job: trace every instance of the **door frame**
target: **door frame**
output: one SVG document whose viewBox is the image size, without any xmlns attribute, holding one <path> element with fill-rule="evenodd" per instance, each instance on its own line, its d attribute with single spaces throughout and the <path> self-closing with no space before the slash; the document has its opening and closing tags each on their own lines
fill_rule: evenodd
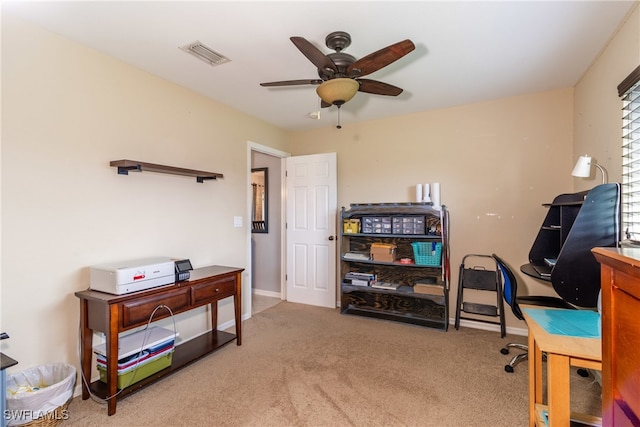
<svg viewBox="0 0 640 427">
<path fill-rule="evenodd" d="M 252 259 L 251 240 L 252 236 L 251 229 L 251 220 L 252 193 L 250 184 L 251 180 L 252 158 L 251 152 L 254 151 L 280 158 L 281 159 L 280 194 L 281 211 L 282 213 L 280 220 L 282 225 L 281 230 L 281 240 L 280 255 L 281 267 L 280 290 L 281 300 L 286 300 L 286 230 L 284 226 L 286 214 L 286 198 L 285 177 L 286 171 L 284 166 L 286 157 L 291 157 L 290 153 L 270 147 L 251 141 L 247 141 L 247 151 L 246 186 L 247 191 L 246 196 L 246 241 L 247 253 L 246 257 L 247 261 L 245 276 L 246 289 L 248 289 L 247 305 L 248 315 L 249 319 L 252 315 L 252 293 L 253 289 L 252 276 Z"/>
</svg>

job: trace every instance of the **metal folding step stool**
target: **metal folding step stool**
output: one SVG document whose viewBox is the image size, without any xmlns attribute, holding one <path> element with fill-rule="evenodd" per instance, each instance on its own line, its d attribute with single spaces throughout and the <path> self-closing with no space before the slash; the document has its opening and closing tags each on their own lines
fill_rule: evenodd
<svg viewBox="0 0 640 427">
<path fill-rule="evenodd" d="M 463 258 L 460 266 L 455 321 L 455 329 L 459 330 L 460 319 L 470 320 L 499 325 L 502 338 L 506 335 L 502 282 L 502 275 L 496 260 L 490 255 L 467 254 Z M 496 292 L 496 305 L 464 300 L 464 290 L 474 290 L 467 296 L 480 296 L 479 291 Z M 485 319 L 479 316 L 498 318 L 498 320 L 491 320 Z M 474 316 L 463 316 L 464 312 Z"/>
</svg>

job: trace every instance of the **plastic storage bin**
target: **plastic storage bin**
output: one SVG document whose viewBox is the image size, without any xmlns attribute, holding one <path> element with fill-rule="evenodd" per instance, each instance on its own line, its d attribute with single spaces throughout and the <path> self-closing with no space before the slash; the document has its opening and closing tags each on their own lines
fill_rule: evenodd
<svg viewBox="0 0 640 427">
<path fill-rule="evenodd" d="M 425 234 L 425 216 L 398 216 L 396 217 L 392 217 L 392 230 L 393 234 L 405 234 L 421 235 Z"/>
<path fill-rule="evenodd" d="M 153 358 L 147 360 L 124 370 L 119 370 L 117 378 L 117 388 L 121 389 L 125 388 L 154 374 L 162 370 L 170 367 L 172 363 L 172 359 L 174 350 L 173 349 Z M 99 364 L 97 365 L 100 375 L 100 381 L 107 383 L 107 377 L 106 366 Z"/>
<path fill-rule="evenodd" d="M 8 426 L 23 425 L 29 423 L 29 427 L 42 425 L 51 426 L 56 425 L 68 418 L 67 408 L 73 396 L 73 392 L 76 380 L 76 368 L 72 365 L 61 363 L 43 365 L 25 370 L 16 374 L 8 375 L 6 380 L 7 412 L 4 416 Z"/>
<path fill-rule="evenodd" d="M 366 216 L 361 218 L 361 232 L 365 234 L 391 234 L 392 230 L 391 217 L 387 216 L 382 217 L 374 216 Z"/>
<path fill-rule="evenodd" d="M 412 245 L 414 251 L 415 265 L 434 266 L 441 266 L 442 243 L 438 242 L 413 242 Z"/>
</svg>

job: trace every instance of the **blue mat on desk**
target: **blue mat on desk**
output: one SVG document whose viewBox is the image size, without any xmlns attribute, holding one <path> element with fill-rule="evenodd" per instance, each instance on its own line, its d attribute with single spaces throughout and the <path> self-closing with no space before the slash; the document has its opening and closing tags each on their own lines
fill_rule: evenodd
<svg viewBox="0 0 640 427">
<path fill-rule="evenodd" d="M 547 332 L 551 334 L 587 338 L 601 338 L 600 313 L 589 310 L 583 310 L 528 308 L 523 308 L 523 311 L 540 325 Z"/>
</svg>

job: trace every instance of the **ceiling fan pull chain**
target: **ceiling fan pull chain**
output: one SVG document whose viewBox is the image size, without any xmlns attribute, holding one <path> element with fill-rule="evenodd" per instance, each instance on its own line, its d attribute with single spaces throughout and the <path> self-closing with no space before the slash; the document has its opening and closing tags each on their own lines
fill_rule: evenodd
<svg viewBox="0 0 640 427">
<path fill-rule="evenodd" d="M 342 127 L 340 123 L 340 112 L 341 108 L 340 108 L 341 106 L 339 105 L 337 106 L 338 110 L 338 122 L 336 127 L 337 129 L 341 129 Z"/>
</svg>

